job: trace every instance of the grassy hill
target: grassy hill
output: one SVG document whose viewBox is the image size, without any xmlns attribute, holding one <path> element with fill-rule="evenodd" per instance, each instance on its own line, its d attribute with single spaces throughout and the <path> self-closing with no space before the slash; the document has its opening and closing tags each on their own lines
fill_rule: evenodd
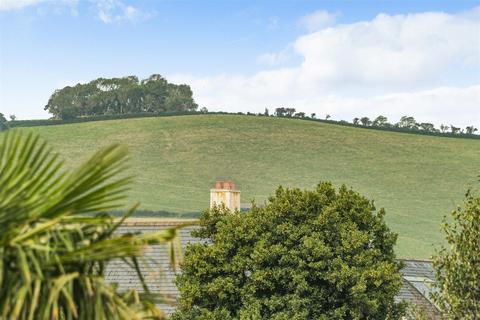
<svg viewBox="0 0 480 320">
<path fill-rule="evenodd" d="M 388 225 L 399 234 L 397 253 L 402 257 L 428 258 L 433 251 L 433 245 L 443 241 L 439 227 L 442 217 L 459 204 L 467 187 L 476 185 L 476 177 L 480 172 L 480 140 L 435 137 L 353 128 L 294 119 L 222 115 L 160 117 L 85 123 L 31 128 L 46 138 L 66 159 L 67 165 L 74 165 L 83 160 L 99 147 L 115 142 L 125 143 L 132 154 L 131 171 L 136 177 L 136 182 L 130 194 L 132 202 L 140 200 L 143 209 L 172 211 L 182 213 L 201 210 L 209 206 L 209 189 L 216 179 L 233 179 L 242 189 L 242 203 L 254 198 L 261 203 L 279 185 L 311 188 L 321 180 L 330 180 L 338 185 L 344 183 L 376 201 L 377 207 L 386 207 Z"/>
</svg>

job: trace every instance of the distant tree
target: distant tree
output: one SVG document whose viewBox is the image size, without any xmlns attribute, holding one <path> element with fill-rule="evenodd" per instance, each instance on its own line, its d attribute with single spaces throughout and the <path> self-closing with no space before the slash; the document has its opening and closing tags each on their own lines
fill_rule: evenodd
<svg viewBox="0 0 480 320">
<path fill-rule="evenodd" d="M 267 108 L 265 108 L 263 116 L 264 115 L 265 116 L 269 116 L 269 109 Z"/>
<path fill-rule="evenodd" d="M 355 125 L 358 125 L 359 123 L 359 121 L 360 119 L 356 117 L 354 118 L 352 123 Z"/>
<path fill-rule="evenodd" d="M 477 131 L 479 130 L 473 126 L 468 126 L 465 128 L 465 132 L 468 134 L 475 134 L 476 130 Z"/>
<path fill-rule="evenodd" d="M 286 115 L 286 111 L 284 107 L 280 107 L 275 109 L 275 116 L 280 117 L 282 117 Z"/>
<path fill-rule="evenodd" d="M 0 115 L 0 131 L 4 130 L 8 128 L 7 121 L 7 120 L 1 112 Z"/>
<path fill-rule="evenodd" d="M 454 125 L 450 125 L 450 129 L 452 134 L 456 134 L 460 133 L 461 128 L 453 126 Z"/>
<path fill-rule="evenodd" d="M 279 188 L 264 207 L 253 206 L 247 213 L 231 212 L 222 207 L 205 211 L 200 220 L 200 228 L 194 235 L 208 241 L 201 244 L 191 244 L 186 248 L 182 270 L 176 281 L 180 294 L 176 312 L 172 320 L 195 319 L 365 319 L 399 319 L 402 313 L 403 306 L 395 303 L 394 299 L 401 286 L 400 263 L 395 260 L 394 249 L 396 235 L 389 230 L 384 220 L 385 210 L 376 211 L 373 202 L 344 186 L 337 191 L 330 183 L 320 183 L 314 191 Z"/>
<path fill-rule="evenodd" d="M 438 132 L 438 131 L 434 126 L 433 124 L 429 123 L 420 123 L 419 126 L 422 131 L 431 132 Z"/>
<path fill-rule="evenodd" d="M 326 114 L 325 119 L 325 120 L 329 120 L 331 117 L 331 115 L 330 114 Z"/>
<path fill-rule="evenodd" d="M 193 93 L 191 89 L 188 85 L 182 84 L 183 85 L 167 84 L 167 91 L 166 95 L 164 99 L 164 110 L 157 110 L 153 112 L 172 111 L 193 111 L 197 109 L 198 105 L 194 102 L 192 97 Z"/>
<path fill-rule="evenodd" d="M 399 127 L 400 128 L 414 129 L 414 130 L 419 128 L 419 125 L 413 117 L 409 116 L 402 116 L 400 120 L 395 126 Z"/>
<path fill-rule="evenodd" d="M 480 319 L 480 197 L 471 191 L 467 191 L 466 195 L 464 205 L 452 212 L 452 219 L 450 224 L 445 217 L 442 227 L 445 234 L 447 244 L 447 248 L 443 247 L 439 250 L 434 258 L 434 265 L 436 272 L 436 283 L 437 291 L 433 295 L 434 300 L 443 312 L 446 319 Z"/>
<path fill-rule="evenodd" d="M 361 122 L 363 126 L 370 126 L 372 124 L 371 120 L 367 117 L 363 117 L 360 119 L 360 123 Z"/>
<path fill-rule="evenodd" d="M 389 125 L 387 117 L 383 116 L 384 115 L 380 115 L 374 119 L 372 123 L 373 126 L 381 127 L 385 127 Z"/>
<path fill-rule="evenodd" d="M 285 108 L 285 114 L 287 117 L 291 117 L 295 114 L 296 110 L 295 108 Z"/>
<path fill-rule="evenodd" d="M 11 121 L 15 121 L 17 119 L 16 115 L 12 114 L 10 115 L 9 116 L 9 117 Z"/>
<path fill-rule="evenodd" d="M 450 129 L 450 127 L 446 125 L 442 124 L 441 123 L 440 128 L 441 132 L 444 133 Z"/>
<path fill-rule="evenodd" d="M 85 116 L 90 116 L 114 114 L 149 113 L 153 112 L 158 113 L 176 111 L 195 111 L 198 106 L 193 99 L 191 89 L 188 85 L 182 84 L 178 85 L 170 83 L 160 75 L 156 74 L 140 81 L 134 76 L 107 79 L 99 78 L 88 83 L 65 87 L 53 93 L 44 109 L 58 119 L 67 119 Z"/>
<path fill-rule="evenodd" d="M 311 113 L 311 118 L 314 119 L 316 118 L 316 113 Z"/>
<path fill-rule="evenodd" d="M 208 109 L 206 107 L 202 107 L 200 110 L 201 113 L 208 113 Z"/>
<path fill-rule="evenodd" d="M 305 118 L 305 112 L 298 112 L 294 114 L 294 117 L 301 118 Z"/>
</svg>

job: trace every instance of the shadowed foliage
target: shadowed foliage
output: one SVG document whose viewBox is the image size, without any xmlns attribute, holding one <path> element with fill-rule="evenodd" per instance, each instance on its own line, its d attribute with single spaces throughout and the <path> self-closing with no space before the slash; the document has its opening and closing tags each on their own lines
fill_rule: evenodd
<svg viewBox="0 0 480 320">
<path fill-rule="evenodd" d="M 163 318 L 163 313 L 154 306 L 154 299 L 162 298 L 150 296 L 143 280 L 145 292 L 142 297 L 135 291 L 118 293 L 114 285 L 104 282 L 103 273 L 108 262 L 113 259 L 123 259 L 137 267 L 137 258 L 148 243 L 169 243 L 173 253 L 178 252 L 178 243 L 175 229 L 152 234 L 115 236 L 114 232 L 119 225 L 133 210 L 129 211 L 119 222 L 102 211 L 119 209 L 131 178 L 122 177 L 126 160 L 126 150 L 117 145 L 104 148 L 75 170 L 64 170 L 57 156 L 38 136 L 13 130 L 4 135 L 0 147 L 0 319 L 120 319 Z"/>
</svg>

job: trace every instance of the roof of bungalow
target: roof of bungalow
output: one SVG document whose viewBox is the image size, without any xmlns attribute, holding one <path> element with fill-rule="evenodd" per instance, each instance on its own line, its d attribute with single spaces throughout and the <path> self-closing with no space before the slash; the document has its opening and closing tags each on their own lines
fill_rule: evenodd
<svg viewBox="0 0 480 320">
<path fill-rule="evenodd" d="M 403 280 L 403 284 L 399 293 L 396 298 L 397 301 L 406 301 L 417 305 L 433 319 L 440 318 L 441 313 L 430 298 L 434 277 L 434 270 L 430 261 L 410 260 L 402 260 L 405 266 L 401 271 Z M 152 293 L 160 294 L 174 302 L 180 293 L 174 283 L 175 272 L 170 265 L 169 250 L 166 245 L 150 245 L 145 251 L 140 264 L 140 269 L 149 289 Z M 191 232 L 199 226 L 192 224 L 197 220 L 146 218 L 130 218 L 121 225 L 117 231 L 118 234 L 155 232 L 182 225 L 186 223 L 191 224 L 179 230 L 182 249 L 189 243 L 196 243 L 205 241 L 191 236 Z M 118 284 L 119 290 L 135 289 L 142 293 L 143 289 L 134 267 L 121 260 L 113 260 L 107 267 L 105 276 L 107 281 Z M 159 306 L 168 314 L 173 313 L 175 309 L 174 304 L 159 304 Z"/>
</svg>

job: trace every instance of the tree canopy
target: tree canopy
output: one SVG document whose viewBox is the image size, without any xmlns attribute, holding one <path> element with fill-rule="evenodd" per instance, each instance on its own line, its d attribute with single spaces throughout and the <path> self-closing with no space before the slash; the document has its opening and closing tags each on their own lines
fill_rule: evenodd
<svg viewBox="0 0 480 320">
<path fill-rule="evenodd" d="M 393 249 L 397 236 L 388 229 L 384 221 L 385 210 L 376 211 L 372 202 L 357 193 L 342 186 L 338 191 L 329 183 L 320 183 L 313 191 L 278 188 L 275 195 L 262 207 L 255 206 L 247 213 L 231 212 L 224 208 L 214 208 L 203 213 L 196 236 L 206 239 L 206 244 L 190 244 L 186 250 L 181 274 L 176 280 L 180 293 L 178 311 L 174 314 L 173 319 L 337 319 L 397 319 L 403 311 L 403 305 L 394 303 L 394 298 L 401 286 L 400 264 L 395 261 Z"/>
<path fill-rule="evenodd" d="M 467 191 L 466 197 L 464 205 L 456 210 L 452 212 L 452 223 L 444 222 L 442 227 L 445 233 L 448 245 L 448 249 L 444 247 L 439 251 L 434 259 L 434 264 L 436 271 L 436 286 L 438 290 L 433 294 L 433 298 L 444 313 L 445 317 L 449 319 L 480 319 L 480 196 L 471 191 Z"/>
<path fill-rule="evenodd" d="M 170 83 L 160 75 L 155 74 L 141 81 L 135 76 L 131 76 L 120 78 L 99 78 L 85 84 L 78 84 L 74 86 L 68 86 L 58 90 L 53 93 L 44 109 L 51 113 L 55 119 L 69 119 L 77 117 L 116 114 L 149 113 L 195 111 L 198 106 L 193 99 L 191 88 L 185 84 L 178 85 Z"/>
</svg>

